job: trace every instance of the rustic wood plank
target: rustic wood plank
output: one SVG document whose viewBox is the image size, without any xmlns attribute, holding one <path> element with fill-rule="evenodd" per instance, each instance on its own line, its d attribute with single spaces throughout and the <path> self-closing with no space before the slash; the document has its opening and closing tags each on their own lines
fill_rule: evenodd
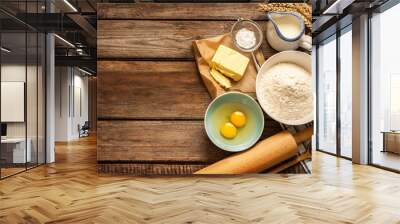
<svg viewBox="0 0 400 224">
<path fill-rule="evenodd" d="M 97 169 L 100 175 L 105 175 L 109 174 L 114 175 L 123 175 L 146 176 L 155 176 L 170 175 L 168 176 L 178 175 L 182 176 L 183 175 L 194 175 L 193 173 L 207 166 L 207 164 L 170 164 L 148 163 L 101 163 L 97 165 Z M 300 163 L 296 163 L 296 164 L 289 167 L 279 172 L 279 173 L 298 174 L 307 174 L 303 167 Z M 275 169 L 263 171 L 262 173 L 277 173 Z M 222 176 L 232 176 L 230 175 L 219 175 Z"/>
<path fill-rule="evenodd" d="M 198 74 L 195 63 L 187 61 L 172 62 L 170 61 L 98 61 L 98 113 L 99 118 L 104 118 L 131 119 L 135 118 L 154 119 L 168 118 L 169 119 L 202 119 L 206 109 L 211 99 L 204 86 Z"/>
<path fill-rule="evenodd" d="M 255 20 L 266 20 L 265 13 L 259 11 L 258 8 L 259 3 L 195 3 L 197 4 L 189 3 L 144 3 L 132 4 L 110 3 L 102 3 L 98 5 L 98 19 L 158 19 L 181 20 L 235 20 L 240 17 Z"/>
<path fill-rule="evenodd" d="M 204 130 L 202 121 L 121 121 L 112 120 L 108 121 L 99 121 L 98 126 L 98 160 L 112 160 L 116 161 L 120 160 L 145 161 L 178 161 L 211 162 L 219 160 L 227 155 L 224 151 L 217 149 L 208 139 Z"/>
<path fill-rule="evenodd" d="M 103 174 L 132 175 L 139 176 L 162 175 L 193 175 L 194 172 L 201 169 L 207 165 L 191 164 L 157 164 L 146 163 L 142 164 L 134 163 L 125 164 L 117 163 L 105 164 L 98 164 L 97 168 L 99 173 Z"/>
<path fill-rule="evenodd" d="M 175 60 L 179 59 L 194 60 L 192 45 L 192 41 L 197 39 L 208 38 L 230 32 L 233 21 L 172 21 L 150 20 L 98 20 L 98 45 L 97 54 L 100 59 L 108 58 L 151 59 L 171 59 Z M 262 46 L 262 50 L 265 56 L 269 57 L 276 53 L 267 43 L 264 37 Z M 262 27 L 266 27 L 266 21 L 258 22 Z"/>
<path fill-rule="evenodd" d="M 207 106 L 211 100 L 198 75 L 193 56 L 192 40 L 211 37 L 230 32 L 231 27 L 238 16 L 261 20 L 263 15 L 259 12 L 252 14 L 249 7 L 255 7 L 255 4 L 245 6 L 240 4 L 230 4 L 230 10 L 223 4 L 186 4 L 176 7 L 172 4 L 134 4 L 127 6 L 122 5 L 107 5 L 99 12 L 99 18 L 111 18 L 98 21 L 98 108 L 99 113 L 97 158 L 100 163 L 98 169 L 102 172 L 141 175 L 182 175 L 190 174 L 204 166 L 226 157 L 229 153 L 216 148 L 206 136 L 202 119 Z M 267 119 L 263 138 L 273 135 L 281 130 L 279 123 Z M 267 58 L 275 53 L 264 40 L 262 51 Z M 218 10 L 211 12 L 210 5 L 217 6 Z M 266 21 L 259 21 L 260 26 L 266 26 Z M 120 8 L 115 11 L 106 9 L 115 7 Z"/>
<path fill-rule="evenodd" d="M 171 161 L 200 162 L 204 162 L 208 163 L 217 161 L 230 154 L 215 147 L 207 137 L 203 125 L 203 121 L 131 121 L 125 120 L 121 121 L 115 120 L 104 120 L 98 122 L 98 160 L 103 161 L 133 161 L 151 161 L 155 162 L 160 161 L 166 162 Z M 266 122 L 263 137 L 268 137 L 280 131 L 280 126 L 275 122 Z"/>
</svg>

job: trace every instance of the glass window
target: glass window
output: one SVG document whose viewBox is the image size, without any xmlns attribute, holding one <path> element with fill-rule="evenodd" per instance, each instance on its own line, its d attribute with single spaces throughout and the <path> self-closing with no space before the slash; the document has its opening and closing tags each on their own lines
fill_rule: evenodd
<svg viewBox="0 0 400 224">
<path fill-rule="evenodd" d="M 340 150 L 341 156 L 352 158 L 352 38 L 351 25 L 341 32 L 340 41 L 340 145 Z"/>
<path fill-rule="evenodd" d="M 7 14 L 0 12 L 0 39 L 1 53 L 0 62 L 1 68 L 0 79 L 1 83 L 0 87 L 1 91 L 1 133 L 0 156 L 0 178 L 6 177 L 36 166 L 45 162 L 45 67 L 44 69 L 46 55 L 45 48 L 45 35 L 40 32 Z M 6 7 L 10 10 L 17 13 L 35 13 L 42 12 L 39 6 L 39 1 L 30 1 L 32 2 L 21 1 L 17 4 L 10 2 L 0 2 L 1 7 Z"/>
<path fill-rule="evenodd" d="M 373 15 L 371 19 L 371 39 L 372 43 L 371 50 L 371 83 L 370 114 L 371 126 L 370 134 L 372 143 L 371 147 L 371 159 L 373 164 L 397 170 L 400 170 L 400 103 L 399 99 L 400 91 L 400 65 L 398 57 L 400 50 L 400 44 L 398 40 L 398 29 L 395 28 L 400 20 L 400 4 L 399 4 L 381 13 Z"/>
<path fill-rule="evenodd" d="M 30 142 L 26 139 L 27 130 L 25 112 L 26 107 L 25 103 L 26 95 L 26 82 L 27 68 L 26 63 L 27 59 L 26 42 L 26 34 L 25 30 L 17 30 L 9 31 L 3 28 L 1 31 L 1 87 L 0 85 L 1 93 L 1 126 L 2 132 L 0 149 L 1 151 L 1 178 L 6 177 L 20 172 L 26 170 L 26 162 L 30 162 Z"/>
<path fill-rule="evenodd" d="M 38 123 L 37 116 L 38 118 L 37 97 L 38 97 L 37 92 L 37 83 L 38 69 L 37 65 L 38 59 L 38 48 L 37 50 L 38 36 L 36 32 L 29 30 L 27 33 L 27 51 L 28 55 L 27 59 L 27 75 L 26 86 L 27 96 L 26 102 L 27 124 L 27 139 L 29 154 L 30 157 L 27 163 L 28 169 L 37 165 L 37 160 L 38 156 L 37 151 L 38 142 L 37 141 Z"/>
<path fill-rule="evenodd" d="M 319 45 L 318 50 L 318 93 L 318 133 L 317 145 L 318 149 L 324 151 L 332 153 L 336 153 L 336 36 L 333 36 L 323 43 Z"/>
<path fill-rule="evenodd" d="M 45 100 L 46 98 L 45 93 L 46 93 L 45 89 L 46 85 L 45 83 L 46 79 L 45 80 L 46 50 L 45 46 L 46 42 L 45 34 L 39 32 L 38 37 L 39 37 L 38 44 L 38 75 L 37 79 L 38 83 L 38 135 L 38 156 L 37 161 L 39 165 L 45 163 L 45 152 L 46 154 L 45 147 Z"/>
</svg>

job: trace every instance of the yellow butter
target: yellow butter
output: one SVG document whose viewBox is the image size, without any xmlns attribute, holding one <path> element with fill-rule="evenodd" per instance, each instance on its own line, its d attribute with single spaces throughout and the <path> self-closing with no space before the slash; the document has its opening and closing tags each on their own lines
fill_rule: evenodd
<svg viewBox="0 0 400 224">
<path fill-rule="evenodd" d="M 233 80 L 238 81 L 242 78 L 245 72 L 249 62 L 249 60 L 247 57 L 232 49 L 223 45 L 220 45 L 212 59 L 212 67 L 218 70 L 226 76 L 233 79 Z"/>
<path fill-rule="evenodd" d="M 210 73 L 211 75 L 217 83 L 223 87 L 223 88 L 228 89 L 231 87 L 231 81 L 219 72 L 216 70 L 212 68 L 211 67 Z"/>
</svg>

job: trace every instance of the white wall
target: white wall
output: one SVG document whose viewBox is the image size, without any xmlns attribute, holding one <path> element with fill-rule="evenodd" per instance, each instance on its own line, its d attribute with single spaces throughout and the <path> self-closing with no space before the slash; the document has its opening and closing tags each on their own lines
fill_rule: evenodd
<svg viewBox="0 0 400 224">
<path fill-rule="evenodd" d="M 2 81 L 20 81 L 25 82 L 25 72 L 26 74 L 25 67 L 25 63 L 24 65 L 12 64 L 5 64 L 7 65 L 2 65 L 1 68 Z"/>
<path fill-rule="evenodd" d="M 26 72 L 25 69 L 25 64 L 23 65 L 13 64 L 10 64 L 6 65 L 2 65 L 1 68 L 1 81 L 18 81 L 25 82 L 25 76 Z M 25 137 L 25 123 L 23 122 L 18 122 L 14 123 L 7 123 L 7 137 Z M 2 108 L 0 109 L 4 110 L 7 108 Z"/>
<path fill-rule="evenodd" d="M 88 78 L 76 68 L 68 67 L 56 67 L 56 80 L 55 87 L 56 85 L 55 96 L 55 141 L 67 141 L 79 138 L 78 125 L 83 125 L 85 121 L 88 121 Z"/>
<path fill-rule="evenodd" d="M 25 138 L 25 134 L 29 140 L 30 146 L 32 153 L 32 161 L 36 163 L 36 158 L 39 158 L 38 162 L 43 163 L 44 161 L 44 144 L 45 146 L 44 137 L 44 123 L 45 125 L 44 116 L 44 89 L 43 77 L 44 75 L 40 66 L 39 67 L 30 65 L 26 67 L 25 64 L 10 63 L 1 65 L 1 82 L 24 82 L 26 85 L 26 107 L 21 108 L 24 114 L 26 111 L 27 120 L 22 122 L 7 122 L 7 138 Z M 11 110 L 11 108 L 4 107 L 0 109 L 4 111 Z M 37 157 L 37 151 L 40 155 Z M 1 97 L 8 97 L 6 95 Z"/>
<path fill-rule="evenodd" d="M 5 64 L 1 66 L 1 81 L 8 82 L 16 81 L 21 82 L 26 82 L 25 78 L 26 74 L 26 68 L 24 63 L 23 65 L 17 64 Z M 7 137 L 25 137 L 25 122 L 9 122 L 11 123 L 7 123 Z M 27 94 L 28 97 L 35 97 L 36 99 L 36 89 L 34 89 L 35 92 L 30 93 L 29 91 Z M 28 75 L 33 74 L 32 72 L 28 72 L 35 68 L 36 70 L 36 67 L 30 66 L 27 67 Z M 35 119 L 28 117 L 29 122 L 33 120 L 36 122 L 36 116 Z M 29 103 L 33 101 L 34 100 L 30 99 L 32 100 L 27 99 Z M 3 110 L 7 110 L 7 108 L 0 108 Z M 28 125 L 29 128 L 33 125 Z M 36 71 L 34 74 L 36 75 Z M 36 105 L 35 103 L 35 107 L 36 109 Z M 35 83 L 32 84 L 36 84 L 36 81 Z M 30 90 L 29 88 L 28 91 Z M 28 116 L 30 115 L 29 113 Z"/>
<path fill-rule="evenodd" d="M 55 70 L 55 141 L 67 141 L 68 139 L 69 125 L 68 120 L 69 122 L 69 96 L 68 96 L 70 80 L 69 69 L 68 67 L 56 67 Z"/>
</svg>

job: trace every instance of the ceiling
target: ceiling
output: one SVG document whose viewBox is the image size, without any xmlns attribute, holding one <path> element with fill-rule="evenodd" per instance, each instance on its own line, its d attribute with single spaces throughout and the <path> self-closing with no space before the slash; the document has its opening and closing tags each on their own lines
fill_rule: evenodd
<svg viewBox="0 0 400 224">
<path fill-rule="evenodd" d="M 90 0 L 47 0 L 47 5 L 45 0 L 0 0 L 0 24 L 2 32 L 2 46 L 12 49 L 11 53 L 7 53 L 7 57 L 3 57 L 3 61 L 7 58 L 7 60 L 16 62 L 25 58 L 31 58 L 36 54 L 37 48 L 35 44 L 30 42 L 38 42 L 31 39 L 39 33 L 49 32 L 57 34 L 55 41 L 56 65 L 69 65 L 82 67 L 91 71 L 96 71 L 96 32 L 97 20 L 96 3 L 104 1 Z M 34 32 L 36 35 L 30 35 L 29 32 Z"/>
<path fill-rule="evenodd" d="M 332 35 L 337 31 L 345 27 L 351 23 L 353 18 L 358 16 L 369 11 L 373 10 L 378 7 L 387 2 L 389 0 L 312 0 L 313 10 L 313 31 L 312 29 L 313 42 L 314 44 L 318 43 L 323 40 Z"/>
<path fill-rule="evenodd" d="M 37 64 L 38 56 L 45 55 L 39 53 L 40 51 L 44 52 L 45 48 L 45 44 L 44 41 L 41 42 L 37 40 L 43 40 L 43 34 L 31 33 L 27 33 L 25 36 L 25 33 L 2 33 L 1 38 L 2 46 L 12 51 L 6 53 L 2 51 L 2 59 L 1 59 L 3 63 L 18 64 L 23 64 L 27 61 L 28 64 L 32 63 L 33 64 Z"/>
<path fill-rule="evenodd" d="M 97 3 L 114 2 L 125 2 L 134 3 L 134 0 L 0 0 L 0 25 L 4 38 L 3 45 L 14 50 L 7 55 L 10 60 L 13 58 L 23 58 L 25 46 L 25 34 L 26 30 L 42 33 L 46 32 L 55 33 L 59 36 L 55 38 L 55 43 L 56 65 L 65 66 L 65 65 L 81 67 L 90 71 L 96 72 L 97 62 L 96 48 L 97 42 L 96 38 L 97 34 L 97 14 L 96 9 Z M 35 46 L 28 44 L 27 52 L 28 56 L 36 50 Z"/>
</svg>

